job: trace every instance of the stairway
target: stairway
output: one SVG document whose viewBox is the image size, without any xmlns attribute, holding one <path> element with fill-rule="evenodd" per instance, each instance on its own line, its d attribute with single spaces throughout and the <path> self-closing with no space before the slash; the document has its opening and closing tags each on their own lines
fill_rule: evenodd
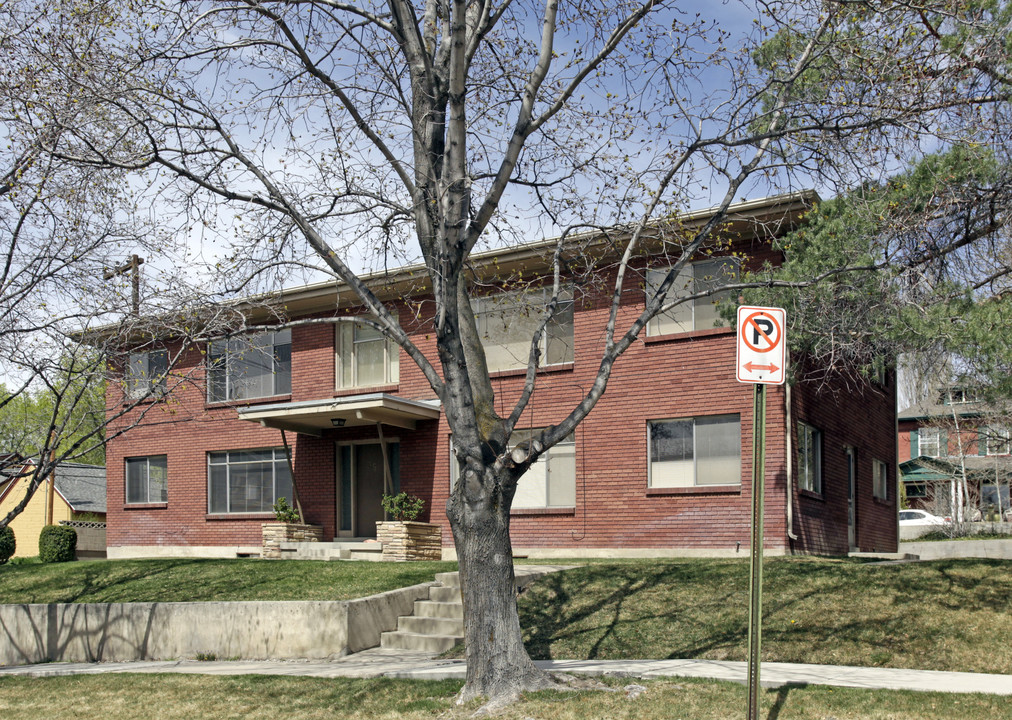
<svg viewBox="0 0 1012 720">
<path fill-rule="evenodd" d="M 415 600 L 413 615 L 399 617 L 396 631 L 382 632 L 381 639 L 381 648 L 442 653 L 463 641 L 463 609 L 459 579 L 459 573 L 455 572 L 437 573 L 435 579 L 438 584 L 430 587 L 428 600 Z"/>
<path fill-rule="evenodd" d="M 437 573 L 435 579 L 438 584 L 429 588 L 429 599 L 415 601 L 412 615 L 399 617 L 396 631 L 382 632 L 381 639 L 381 648 L 440 653 L 445 652 L 464 640 L 462 599 L 458 572 Z M 543 575 L 572 567 L 559 565 L 526 565 L 514 567 L 515 581 L 519 592 Z"/>
</svg>

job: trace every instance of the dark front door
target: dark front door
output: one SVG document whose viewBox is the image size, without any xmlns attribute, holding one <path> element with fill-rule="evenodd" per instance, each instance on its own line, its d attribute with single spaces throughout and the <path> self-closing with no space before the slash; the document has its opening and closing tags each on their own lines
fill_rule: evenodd
<svg viewBox="0 0 1012 720">
<path fill-rule="evenodd" d="M 383 446 L 378 443 L 339 445 L 339 502 L 340 536 L 367 538 L 376 536 L 376 522 L 384 519 L 381 501 L 384 490 L 384 469 Z M 391 476 L 392 492 L 396 493 L 399 483 L 399 444 L 395 441 L 388 441 L 386 445 Z"/>
</svg>

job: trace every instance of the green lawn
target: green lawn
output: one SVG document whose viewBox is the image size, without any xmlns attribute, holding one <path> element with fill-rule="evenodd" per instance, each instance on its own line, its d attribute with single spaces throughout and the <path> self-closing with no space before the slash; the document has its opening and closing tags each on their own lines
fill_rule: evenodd
<svg viewBox="0 0 1012 720">
<path fill-rule="evenodd" d="M 809 558 L 776 558 L 765 561 L 763 652 L 764 660 L 970 671 L 1012 674 L 1012 562 L 970 559 L 887 565 Z M 617 658 L 697 658 L 745 660 L 746 652 L 748 565 L 746 560 L 692 559 L 594 562 L 542 578 L 520 597 L 519 607 L 528 647 L 534 658 L 610 659 Z M 243 600 L 298 600 L 349 599 L 430 580 L 436 572 L 455 569 L 454 563 L 392 563 L 181 559 L 114 561 L 0 566 L 0 603 Z"/>
<path fill-rule="evenodd" d="M 773 661 L 1012 673 L 1012 562 L 970 559 L 889 565 L 866 564 L 842 560 L 788 558 L 765 561 L 763 659 Z M 543 578 L 520 597 L 520 614 L 529 650 L 534 658 L 695 658 L 745 660 L 747 656 L 748 561 L 708 560 L 625 561 L 594 564 Z"/>
<path fill-rule="evenodd" d="M 191 559 L 159 559 L 74 562 L 58 564 L 9 564 L 0 566 L 0 603 L 233 601 L 238 600 L 346 600 L 433 580 L 435 573 L 456 570 L 456 563 L 436 562 L 396 563 L 352 562 Z"/>
<path fill-rule="evenodd" d="M 149 720 L 275 720 L 279 718 L 369 720 L 466 720 L 478 705 L 458 707 L 452 702 L 460 682 L 333 679 L 251 676 L 230 677 L 175 675 L 103 675 L 37 679 L 0 677 L 0 716 L 25 720 L 133 720 L 141 716 Z M 639 681 L 607 680 L 617 690 L 632 682 L 640 682 L 647 690 L 632 700 L 623 692 L 586 691 L 581 693 L 543 692 L 530 694 L 497 717 L 514 720 L 551 717 L 555 720 L 723 720 L 745 716 L 746 689 L 743 685 L 696 680 Z M 1012 720 L 1012 704 L 1005 697 L 863 690 L 809 686 L 763 691 L 759 717 L 781 720 L 806 720 L 832 718 L 836 720 L 948 720 L 952 718 Z"/>
</svg>

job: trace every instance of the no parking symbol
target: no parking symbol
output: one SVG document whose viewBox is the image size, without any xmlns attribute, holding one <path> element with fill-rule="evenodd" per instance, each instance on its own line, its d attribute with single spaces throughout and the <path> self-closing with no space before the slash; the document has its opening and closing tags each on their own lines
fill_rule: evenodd
<svg viewBox="0 0 1012 720">
<path fill-rule="evenodd" d="M 736 374 L 738 381 L 745 383 L 782 384 L 785 378 L 785 310 L 778 308 L 740 306 L 737 315 L 737 351 Z"/>
</svg>

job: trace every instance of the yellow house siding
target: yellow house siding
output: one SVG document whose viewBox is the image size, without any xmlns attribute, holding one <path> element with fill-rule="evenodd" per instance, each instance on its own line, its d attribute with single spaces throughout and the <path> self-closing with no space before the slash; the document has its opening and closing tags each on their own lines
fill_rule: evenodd
<svg viewBox="0 0 1012 720">
<path fill-rule="evenodd" d="M 47 497 L 50 481 L 47 480 L 36 492 L 23 512 L 9 524 L 14 532 L 17 546 L 14 557 L 29 557 L 38 555 L 38 539 L 45 522 Z M 6 516 L 23 498 L 30 478 L 21 478 L 14 481 L 14 486 L 7 491 L 0 503 L 0 517 Z M 54 515 L 52 524 L 57 524 L 62 520 L 72 520 L 72 511 L 59 493 L 54 493 Z"/>
</svg>

